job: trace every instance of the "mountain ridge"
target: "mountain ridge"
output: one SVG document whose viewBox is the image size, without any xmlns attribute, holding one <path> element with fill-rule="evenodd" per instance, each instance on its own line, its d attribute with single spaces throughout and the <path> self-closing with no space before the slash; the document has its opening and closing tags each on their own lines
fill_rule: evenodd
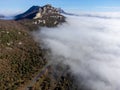
<svg viewBox="0 0 120 90">
<path fill-rule="evenodd" d="M 4 18 L 5 16 L 1 14 L 0 13 L 0 18 Z"/>
<path fill-rule="evenodd" d="M 62 15 L 58 10 L 58 9 L 49 4 L 43 6 L 42 7 L 40 6 L 33 6 L 23 13 L 18 15 L 16 15 L 14 19 L 17 21 L 19 21 L 27 19 L 31 21 L 32 23 L 30 24 L 33 24 L 43 26 L 47 26 L 48 27 L 55 26 L 63 22 L 65 22 L 65 16 Z"/>
<path fill-rule="evenodd" d="M 73 13 L 66 12 L 62 9 L 60 8 L 56 8 L 49 4 L 47 4 L 43 6 L 36 6 L 34 5 L 28 9 L 28 10 L 23 13 L 19 14 L 15 16 L 15 20 L 28 19 L 33 19 L 42 18 L 42 16 L 47 15 L 51 15 L 56 14 L 56 16 L 60 15 L 64 15 L 62 14 L 66 15 L 79 16 Z"/>
<path fill-rule="evenodd" d="M 43 6 L 42 7 L 40 6 L 33 6 L 28 9 L 28 10 L 21 14 L 15 16 L 15 20 L 26 19 L 34 19 L 35 17 L 38 13 L 42 16 L 46 14 L 54 14 L 52 13 L 57 14 L 61 14 L 56 10 L 58 9 L 54 7 L 49 4 Z M 40 18 L 40 17 L 39 16 L 39 18 Z"/>
</svg>

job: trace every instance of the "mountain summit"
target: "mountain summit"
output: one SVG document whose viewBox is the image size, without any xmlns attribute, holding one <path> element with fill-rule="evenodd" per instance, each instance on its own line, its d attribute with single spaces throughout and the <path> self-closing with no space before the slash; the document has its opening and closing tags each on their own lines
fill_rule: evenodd
<svg viewBox="0 0 120 90">
<path fill-rule="evenodd" d="M 65 22 L 65 18 L 61 13 L 59 9 L 54 7 L 49 4 L 43 6 L 42 7 L 38 6 L 33 6 L 25 12 L 16 16 L 15 15 L 15 20 L 17 20 L 21 21 L 21 19 L 23 23 L 23 20 L 29 20 L 33 23 L 32 24 L 43 26 L 47 26 L 50 27 L 55 26 L 63 22 Z"/>
<path fill-rule="evenodd" d="M 58 9 L 54 7 L 53 7 L 49 4 L 43 6 L 42 7 L 38 6 L 33 6 L 25 12 L 16 16 L 15 17 L 16 20 L 25 19 L 36 19 L 41 18 L 46 15 L 54 15 L 52 14 L 56 15 L 60 15 L 60 13 Z"/>
</svg>

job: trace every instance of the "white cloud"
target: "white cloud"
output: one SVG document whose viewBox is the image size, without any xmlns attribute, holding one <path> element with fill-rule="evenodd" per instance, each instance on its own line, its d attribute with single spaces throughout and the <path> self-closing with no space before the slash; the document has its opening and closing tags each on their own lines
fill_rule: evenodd
<svg viewBox="0 0 120 90">
<path fill-rule="evenodd" d="M 56 28 L 44 28 L 38 33 L 34 34 L 38 41 L 43 40 L 45 47 L 51 49 L 52 53 L 52 54 L 56 59 L 54 61 L 58 62 L 62 60 L 58 58 L 63 57 L 65 58 L 62 61 L 65 64 L 69 65 L 71 68 L 72 73 L 76 75 L 78 79 L 85 86 L 93 90 L 120 90 L 120 20 L 114 19 L 105 19 L 90 17 L 76 17 L 68 16 L 67 21 L 68 22 Z"/>
</svg>

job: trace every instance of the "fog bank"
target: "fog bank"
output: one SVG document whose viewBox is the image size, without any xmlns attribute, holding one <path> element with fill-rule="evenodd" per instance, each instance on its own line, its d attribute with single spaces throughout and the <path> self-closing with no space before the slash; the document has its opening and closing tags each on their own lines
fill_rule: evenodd
<svg viewBox="0 0 120 90">
<path fill-rule="evenodd" d="M 65 64 L 70 66 L 71 71 L 82 84 L 84 86 L 90 88 L 88 89 L 97 90 L 120 90 L 120 20 L 118 19 L 108 19 L 89 17 L 84 16 L 84 17 L 67 16 L 67 23 L 65 23 L 55 28 L 42 28 L 42 30 L 38 32 L 34 33 L 36 40 L 41 41 L 41 39 L 44 43 L 44 48 L 49 48 L 51 51 L 52 56 L 58 59 L 53 59 L 53 62 L 62 62 Z M 60 57 L 64 57 L 64 59 L 60 59 Z"/>
</svg>

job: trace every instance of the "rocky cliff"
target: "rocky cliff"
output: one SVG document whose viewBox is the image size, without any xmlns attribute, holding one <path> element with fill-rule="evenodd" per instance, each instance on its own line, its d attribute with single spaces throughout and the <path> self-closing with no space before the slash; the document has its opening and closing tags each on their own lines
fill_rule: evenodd
<svg viewBox="0 0 120 90">
<path fill-rule="evenodd" d="M 15 20 L 20 20 L 18 21 L 25 20 L 23 21 L 28 20 L 32 22 L 32 24 L 37 25 L 51 27 L 55 26 L 63 22 L 65 22 L 65 17 L 61 14 L 60 13 L 58 9 L 48 4 L 46 5 L 41 7 L 39 6 L 33 6 L 25 12 L 16 16 L 15 15 Z"/>
</svg>

